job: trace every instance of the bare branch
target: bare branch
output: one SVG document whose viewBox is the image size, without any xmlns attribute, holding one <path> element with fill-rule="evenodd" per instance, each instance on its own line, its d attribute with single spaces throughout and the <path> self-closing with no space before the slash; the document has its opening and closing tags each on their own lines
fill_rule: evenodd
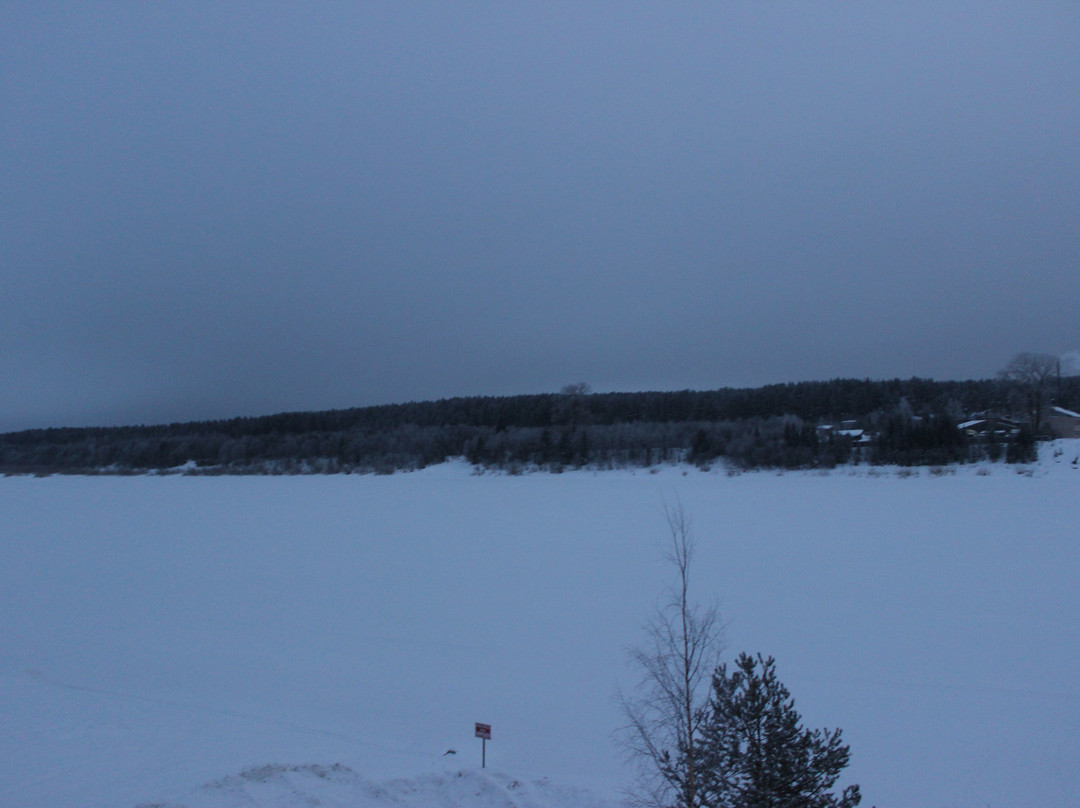
<svg viewBox="0 0 1080 808">
<path fill-rule="evenodd" d="M 694 550 L 690 521 L 679 501 L 673 507 L 664 502 L 664 514 L 669 534 L 663 557 L 675 568 L 676 578 L 666 603 L 659 607 L 645 627 L 646 643 L 630 651 L 630 657 L 643 675 L 633 695 L 618 694 L 617 701 L 627 721 L 620 736 L 623 747 L 638 764 L 639 778 L 631 801 L 647 808 L 699 808 L 703 805 L 698 768 L 700 733 L 705 715 L 712 674 L 719 662 L 723 631 L 716 607 L 704 608 L 690 600 L 690 573 Z"/>
<path fill-rule="evenodd" d="M 1059 369 L 1059 358 L 1053 355 L 1024 352 L 1017 355 L 999 373 L 1000 378 L 1016 383 L 1023 392 L 1026 400 L 1026 408 L 1033 432 L 1038 433 L 1040 427 L 1045 388 Z"/>
</svg>

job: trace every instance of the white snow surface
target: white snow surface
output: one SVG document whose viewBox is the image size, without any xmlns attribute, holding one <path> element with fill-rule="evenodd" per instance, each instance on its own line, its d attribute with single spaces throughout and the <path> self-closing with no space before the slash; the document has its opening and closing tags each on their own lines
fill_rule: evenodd
<svg viewBox="0 0 1080 808">
<path fill-rule="evenodd" d="M 681 469 L 480 476 L 458 462 L 393 476 L 207 477 L 192 476 L 1 478 L 0 487 L 0 805 L 15 808 L 252 807 L 611 808 L 633 777 L 611 737 L 621 721 L 612 696 L 637 680 L 626 656 L 672 575 L 663 558 L 662 500 L 681 500 L 699 542 L 692 583 L 701 601 L 718 600 L 727 628 L 728 657 L 742 650 L 772 654 L 808 726 L 842 727 L 853 757 L 842 783 L 859 782 L 866 806 L 1080 806 L 1080 468 L 1080 440 L 1042 445 L 1040 463 L 1018 469 L 998 464 L 932 471 L 858 468 L 824 472 L 728 474 Z M 479 720 L 494 727 L 484 770 L 472 725 Z"/>
</svg>

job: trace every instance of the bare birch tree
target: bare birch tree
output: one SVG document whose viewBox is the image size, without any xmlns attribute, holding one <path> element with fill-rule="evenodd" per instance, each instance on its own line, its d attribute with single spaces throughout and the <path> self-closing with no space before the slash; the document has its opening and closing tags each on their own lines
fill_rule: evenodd
<svg viewBox="0 0 1080 808">
<path fill-rule="evenodd" d="M 1053 355 L 1033 353 L 1020 353 L 1012 359 L 1006 367 L 999 372 L 1000 378 L 1017 383 L 1024 396 L 1027 412 L 1033 433 L 1038 434 L 1041 424 L 1041 415 L 1046 389 L 1049 385 L 1055 372 L 1060 373 L 1059 358 Z"/>
<path fill-rule="evenodd" d="M 630 799 L 636 804 L 648 808 L 703 808 L 701 731 L 705 720 L 712 676 L 723 649 L 723 630 L 716 607 L 703 608 L 690 599 L 690 570 L 695 548 L 690 523 L 680 502 L 664 508 L 670 542 L 664 555 L 674 568 L 677 575 L 666 602 L 661 605 L 646 626 L 646 642 L 630 651 L 631 658 L 641 672 L 641 680 L 631 695 L 619 694 L 617 699 L 627 722 L 619 739 L 637 766 L 640 774 Z"/>
</svg>

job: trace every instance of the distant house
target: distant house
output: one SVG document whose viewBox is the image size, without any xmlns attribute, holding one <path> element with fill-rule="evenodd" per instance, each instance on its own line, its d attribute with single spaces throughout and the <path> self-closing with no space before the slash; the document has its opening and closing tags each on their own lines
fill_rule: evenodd
<svg viewBox="0 0 1080 808">
<path fill-rule="evenodd" d="M 1014 439 L 1019 433 L 1020 423 L 1007 419 L 993 416 L 986 416 L 972 419 L 956 425 L 970 440 L 979 441 L 988 441 L 995 440 L 1004 442 Z"/>
<path fill-rule="evenodd" d="M 852 459 L 856 461 L 864 461 L 870 458 L 870 451 L 874 442 L 874 435 L 870 431 L 855 427 L 856 421 L 841 421 L 839 427 L 832 425 L 819 425 L 816 430 L 820 440 L 827 440 L 835 436 L 849 439 L 851 441 Z"/>
<path fill-rule="evenodd" d="M 840 429 L 833 425 L 820 425 L 816 428 L 820 438 L 826 438 L 831 435 L 839 435 L 850 438 L 857 442 L 865 436 L 868 438 L 868 433 L 863 429 L 854 427 L 853 422 L 843 422 Z"/>
<path fill-rule="evenodd" d="M 1053 406 L 1045 409 L 1042 415 L 1042 423 L 1046 430 L 1056 438 L 1080 438 L 1080 413 L 1075 412 L 1061 407 Z"/>
</svg>

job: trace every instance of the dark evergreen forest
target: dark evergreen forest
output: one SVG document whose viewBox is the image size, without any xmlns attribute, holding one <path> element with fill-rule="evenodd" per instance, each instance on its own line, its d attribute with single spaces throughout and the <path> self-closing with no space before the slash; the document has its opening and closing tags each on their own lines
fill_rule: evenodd
<svg viewBox="0 0 1080 808">
<path fill-rule="evenodd" d="M 915 378 L 885 381 L 843 379 L 707 391 L 616 393 L 560 393 L 495 397 L 469 397 L 359 408 L 149 426 L 40 429 L 0 434 L 0 473 L 139 473 L 187 466 L 188 474 L 386 473 L 416 469 L 461 456 L 479 467 L 510 471 L 632 467 L 685 461 L 705 468 L 720 461 L 730 468 L 826 468 L 856 462 L 914 465 L 938 465 L 988 459 L 1030 460 L 1036 437 L 1027 427 L 1004 440 L 974 440 L 956 426 L 976 412 L 1013 416 L 1023 411 L 1023 389 L 1009 380 L 938 381 Z M 1051 398 L 1067 408 L 1080 405 L 1080 376 L 1059 381 Z"/>
</svg>

